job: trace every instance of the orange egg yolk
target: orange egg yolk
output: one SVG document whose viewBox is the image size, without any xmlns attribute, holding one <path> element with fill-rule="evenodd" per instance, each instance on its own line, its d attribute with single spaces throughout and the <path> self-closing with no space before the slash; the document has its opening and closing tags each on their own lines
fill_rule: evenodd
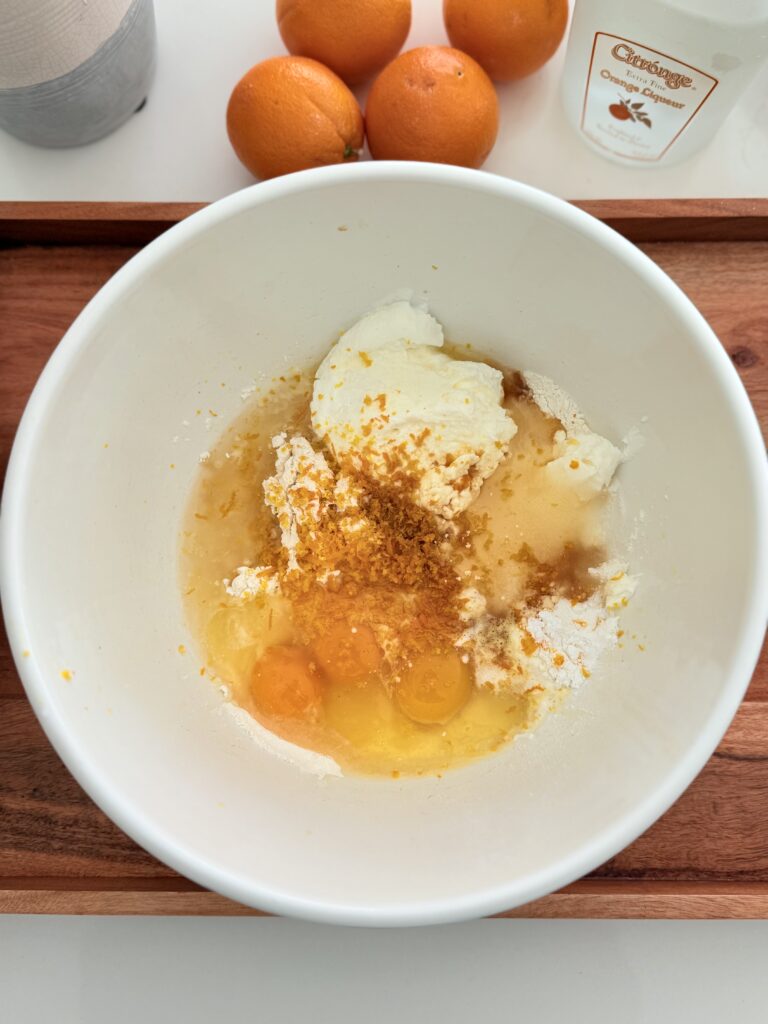
<svg viewBox="0 0 768 1024">
<path fill-rule="evenodd" d="M 256 710 L 267 716 L 277 718 L 291 718 L 306 717 L 318 711 L 321 699 L 321 678 L 316 665 L 309 651 L 302 647 L 290 645 L 277 645 L 268 649 L 254 666 L 251 677 L 251 694 Z"/>
<path fill-rule="evenodd" d="M 342 684 L 358 684 L 364 682 L 380 668 L 382 660 L 382 653 L 377 643 L 372 629 L 366 625 L 351 626 L 344 621 L 329 626 L 329 630 L 314 642 L 313 651 L 320 666 L 331 681 Z"/>
<path fill-rule="evenodd" d="M 437 654 L 426 654 L 417 658 L 410 669 L 402 676 L 396 686 L 395 694 L 399 707 L 412 720 L 421 724 L 444 724 L 454 716 L 466 703 L 472 691 L 472 679 L 468 666 L 463 663 L 456 652 L 450 651 Z"/>
</svg>

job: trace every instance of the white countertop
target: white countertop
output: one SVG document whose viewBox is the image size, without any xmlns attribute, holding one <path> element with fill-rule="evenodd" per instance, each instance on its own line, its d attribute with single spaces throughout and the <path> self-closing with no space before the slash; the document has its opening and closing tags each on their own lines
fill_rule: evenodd
<svg viewBox="0 0 768 1024">
<path fill-rule="evenodd" d="M 273 0 L 229 0 L 216 4 L 174 0 L 155 0 L 158 26 L 158 71 L 145 108 L 114 134 L 88 147 L 63 151 L 42 150 L 24 144 L 0 132 L 0 200 L 210 201 L 252 182 L 233 154 L 225 132 L 225 109 L 232 86 L 253 63 L 285 51 L 275 25 Z M 564 47 L 542 71 L 521 83 L 500 87 L 502 118 L 499 140 L 485 167 L 571 199 L 647 197 L 752 197 L 768 195 L 768 66 L 759 74 L 710 147 L 689 162 L 667 168 L 624 168 L 602 159 L 584 145 L 565 120 L 560 107 L 558 90 Z M 441 18 L 441 0 L 414 0 L 414 22 L 407 46 L 447 42 Z"/>
<path fill-rule="evenodd" d="M 185 1024 L 264 1022 L 268 1024 L 463 1024 L 477 1020 L 483 1024 L 718 1024 L 764 1024 L 768 990 L 765 962 L 768 945 L 766 922 L 487 921 L 439 928 L 360 930 L 254 918 L 29 918 L 0 918 L 0 986 L 7 1024 L 152 1024 L 181 1021 Z"/>
</svg>

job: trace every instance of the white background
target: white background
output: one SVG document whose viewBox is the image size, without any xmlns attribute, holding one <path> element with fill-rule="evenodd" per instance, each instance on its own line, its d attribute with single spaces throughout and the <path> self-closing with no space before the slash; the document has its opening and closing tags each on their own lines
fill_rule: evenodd
<svg viewBox="0 0 768 1024">
<path fill-rule="evenodd" d="M 65 151 L 40 151 L 0 133 L 0 199 L 203 201 L 215 199 L 252 182 L 231 151 L 225 131 L 225 109 L 233 85 L 250 66 L 266 57 L 285 52 L 275 25 L 273 0 L 155 0 L 159 36 L 158 71 L 145 108 L 112 136 L 85 148 Z M 686 163 L 666 168 L 625 168 L 608 162 L 586 147 L 566 121 L 560 107 L 558 91 L 563 52 L 534 77 L 501 87 L 501 135 L 485 169 L 514 177 L 570 199 L 628 197 L 739 197 L 765 195 L 768 190 L 768 67 L 763 69 L 708 149 Z M 441 16 L 441 0 L 413 0 L 414 20 L 407 46 L 447 42 Z"/>
<path fill-rule="evenodd" d="M 146 1022 L 332 1021 L 337 1024 L 531 1020 L 597 1024 L 764 1022 L 768 1019 L 768 922 L 576 922 L 496 921 L 417 931 L 362 932 L 265 919 L 128 919 L 0 917 L 0 1019 L 9 1024 L 88 1024 Z M 0 199 L 209 201 L 251 183 L 228 146 L 223 113 L 232 85 L 252 63 L 283 50 L 273 21 L 271 0 L 156 0 L 159 40 L 158 72 L 145 109 L 114 135 L 85 149 L 55 152 L 39 151 L 0 134 Z M 759 196 L 768 193 L 768 69 L 764 70 L 722 129 L 715 144 L 694 160 L 668 169 L 624 169 L 604 161 L 584 147 L 565 122 L 556 96 L 562 53 L 542 72 L 526 82 L 501 89 L 502 133 L 486 169 L 507 174 L 569 198 Z M 414 0 L 414 27 L 409 45 L 445 41 L 438 0 Z"/>
<path fill-rule="evenodd" d="M 360 931 L 265 919 L 11 918 L 0 921 L 0 1014 L 4 1024 L 232 1024 L 250 1021 L 278 1024 L 551 1024 L 765 1024 L 768 1004 L 767 956 L 768 933 L 763 922 L 635 922 L 489 921 L 431 929 Z"/>
</svg>

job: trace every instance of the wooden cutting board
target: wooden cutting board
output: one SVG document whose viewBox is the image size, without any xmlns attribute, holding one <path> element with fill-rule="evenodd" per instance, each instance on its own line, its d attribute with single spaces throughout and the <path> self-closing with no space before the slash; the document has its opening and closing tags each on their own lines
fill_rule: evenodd
<svg viewBox="0 0 768 1024">
<path fill-rule="evenodd" d="M 666 815 L 634 843 L 584 879 L 509 914 L 518 917 L 607 917 L 733 918 L 768 917 L 768 660 L 764 655 L 732 727 L 703 772 Z M 257 913 L 188 882 L 135 845 L 83 793 L 51 748 L 27 702 L 3 633 L 0 639 L 0 911 L 12 913 L 245 914 Z M 15 430 L 30 392 L 47 358 L 74 317 L 108 277 L 144 244 L 199 206 L 188 204 L 0 204 L 0 473 L 4 474 Z M 688 201 L 599 201 L 580 204 L 634 241 L 682 287 L 712 324 L 744 381 L 764 428 L 768 423 L 768 200 L 696 200 Z"/>
</svg>

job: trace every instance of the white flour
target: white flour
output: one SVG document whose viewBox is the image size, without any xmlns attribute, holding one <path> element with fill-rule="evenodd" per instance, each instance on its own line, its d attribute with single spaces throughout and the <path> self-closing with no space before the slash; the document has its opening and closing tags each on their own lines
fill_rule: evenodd
<svg viewBox="0 0 768 1024">
<path fill-rule="evenodd" d="M 566 432 L 588 430 L 586 422 L 576 403 L 571 396 L 550 379 L 532 371 L 524 371 L 522 375 L 533 400 L 538 407 L 546 416 L 559 420 L 562 424 Z"/>
<path fill-rule="evenodd" d="M 237 575 L 226 586 L 226 591 L 228 595 L 238 598 L 266 595 L 275 595 L 280 593 L 279 578 L 272 566 L 260 566 L 254 567 L 242 566 L 237 569 Z"/>
<path fill-rule="evenodd" d="M 577 688 L 592 674 L 601 655 L 617 643 L 618 619 L 614 616 L 608 615 L 601 596 L 598 592 L 587 601 L 574 604 L 562 598 L 550 609 L 543 609 L 526 621 L 527 630 L 539 647 L 529 658 L 529 675 L 547 680 L 554 689 Z"/>
<path fill-rule="evenodd" d="M 606 592 L 602 589 L 585 601 L 574 604 L 562 597 L 549 606 L 523 616 L 520 624 L 513 615 L 503 617 L 484 615 L 467 628 L 457 646 L 471 651 L 477 686 L 490 685 L 495 689 L 506 688 L 522 693 L 536 686 L 551 691 L 576 688 L 591 676 L 602 654 L 617 643 L 618 619 L 606 605 Z M 621 575 L 633 587 L 633 578 Z M 632 593 L 626 583 L 626 592 Z"/>
<path fill-rule="evenodd" d="M 258 746 L 285 762 L 319 778 L 332 777 L 341 777 L 343 773 L 336 761 L 329 757 L 288 742 L 263 726 L 245 710 L 230 701 L 225 701 L 221 707 L 221 713 L 228 715 Z"/>
<path fill-rule="evenodd" d="M 276 452 L 275 474 L 264 481 L 263 486 L 266 500 L 281 528 L 282 546 L 288 553 L 288 569 L 293 572 L 299 569 L 296 553 L 301 531 L 308 525 L 317 524 L 320 518 L 322 492 L 333 488 L 335 478 L 322 453 L 316 452 L 305 438 L 297 435 L 290 439 L 283 433 L 274 437 L 271 442 Z"/>
</svg>

